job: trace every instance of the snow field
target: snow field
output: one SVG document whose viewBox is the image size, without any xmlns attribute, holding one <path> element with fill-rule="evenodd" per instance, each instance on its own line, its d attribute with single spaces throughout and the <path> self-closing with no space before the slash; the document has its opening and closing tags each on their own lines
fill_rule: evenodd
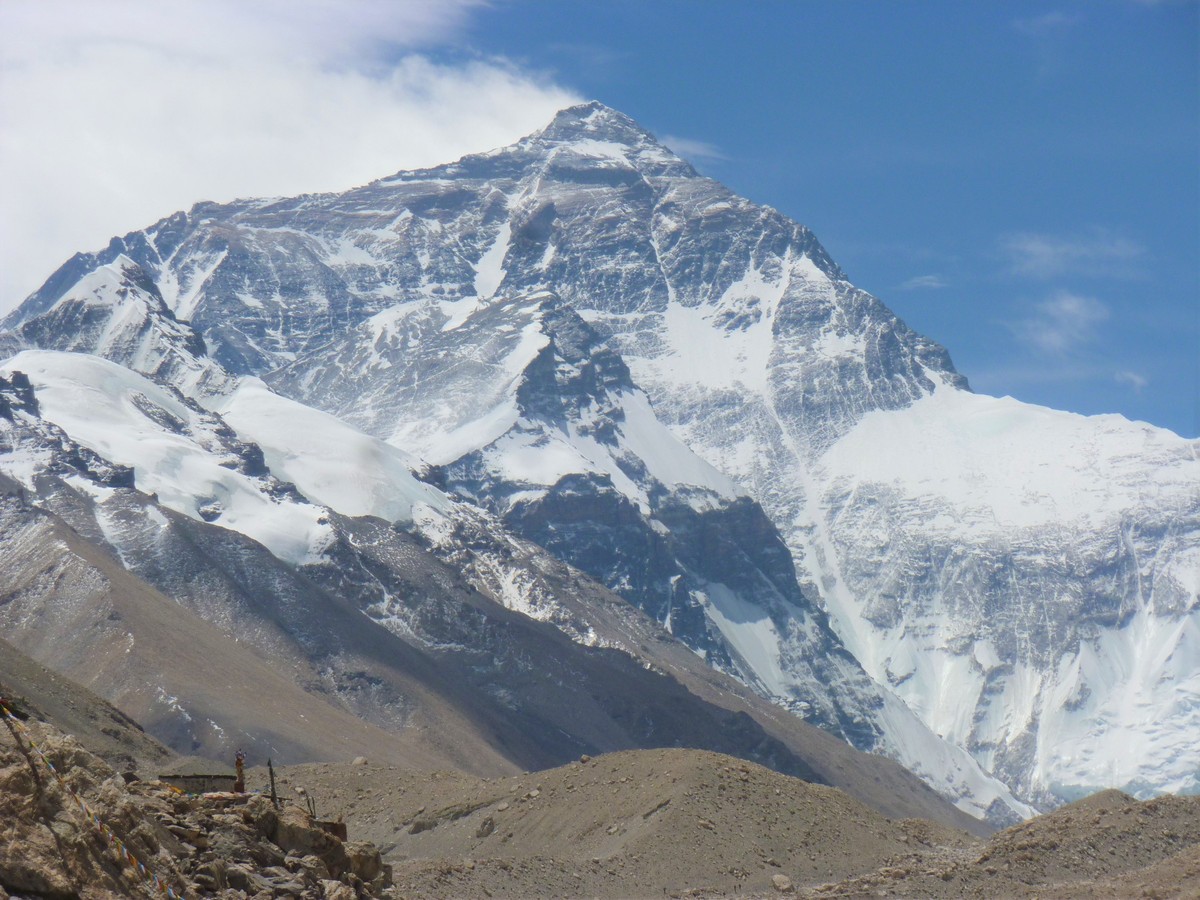
<svg viewBox="0 0 1200 900">
<path fill-rule="evenodd" d="M 278 558 L 296 565 L 317 560 L 333 534 L 320 507 L 270 497 L 260 482 L 222 464 L 231 462 L 213 433 L 213 424 L 170 392 L 129 370 L 95 356 L 45 351 L 24 351 L 0 365 L 0 372 L 26 372 L 34 386 L 43 417 L 62 428 L 72 439 L 111 461 L 134 468 L 136 486 L 143 492 L 156 494 L 163 506 L 198 520 L 214 517 L 221 526 L 237 531 L 263 544 Z"/>
</svg>

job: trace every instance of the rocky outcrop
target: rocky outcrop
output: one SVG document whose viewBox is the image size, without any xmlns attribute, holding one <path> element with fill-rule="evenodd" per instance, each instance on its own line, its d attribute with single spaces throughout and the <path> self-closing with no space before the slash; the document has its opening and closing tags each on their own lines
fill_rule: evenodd
<svg viewBox="0 0 1200 900">
<path fill-rule="evenodd" d="M 292 806 L 277 810 L 266 797 L 255 794 L 186 795 L 162 782 L 127 781 L 100 759 L 52 726 L 32 721 L 0 731 L 0 894 L 69 900 L 136 895 L 147 889 L 166 897 L 168 888 L 177 897 L 219 896 L 231 900 L 253 896 L 295 896 L 363 900 L 377 895 L 390 885 L 390 873 L 373 844 L 344 841 L 322 829 L 306 812 Z"/>
<path fill-rule="evenodd" d="M 100 898 L 127 891 L 115 856 L 107 851 L 105 838 L 85 819 L 68 794 L 39 760 L 27 741 L 19 745 L 9 730 L 0 728 L 0 831 L 0 888 L 11 894 L 59 898 Z M 123 794 L 123 781 L 105 764 L 85 752 L 75 740 L 39 731 L 44 749 L 73 790 L 94 800 L 114 829 L 126 836 L 128 844 L 153 861 L 164 877 L 176 883 L 181 874 L 166 860 L 156 860 L 157 830 L 138 819 Z"/>
</svg>

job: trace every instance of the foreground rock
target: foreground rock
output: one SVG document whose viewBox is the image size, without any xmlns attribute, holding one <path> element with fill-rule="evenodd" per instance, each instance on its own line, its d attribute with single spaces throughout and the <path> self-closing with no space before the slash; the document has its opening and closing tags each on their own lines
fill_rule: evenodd
<svg viewBox="0 0 1200 900">
<path fill-rule="evenodd" d="M 0 727 L 0 895 L 93 899 L 154 893 L 154 877 L 180 897 L 217 896 L 227 898 L 296 896 L 352 900 L 378 896 L 390 886 L 390 873 L 374 845 L 343 841 L 321 829 L 304 810 L 286 806 L 278 810 L 262 795 L 227 794 L 185 795 L 159 781 L 128 783 L 107 764 L 52 727 L 30 720 L 23 731 Z M 56 778 L 33 747 L 35 742 L 61 779 Z M 122 862 L 122 846 L 137 864 Z M 75 797 L 104 825 L 90 818 Z"/>
</svg>

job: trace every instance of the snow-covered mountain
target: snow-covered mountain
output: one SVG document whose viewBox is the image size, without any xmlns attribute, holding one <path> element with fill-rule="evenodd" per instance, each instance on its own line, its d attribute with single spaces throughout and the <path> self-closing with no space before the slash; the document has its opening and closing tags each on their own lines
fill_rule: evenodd
<svg viewBox="0 0 1200 900">
<path fill-rule="evenodd" d="M 499 523 L 407 477 L 369 481 L 388 514 L 401 510 L 397 521 L 318 508 L 263 469 L 263 457 L 281 459 L 307 488 L 349 505 L 363 501 L 360 479 L 392 469 L 398 458 L 352 430 L 249 383 L 233 418 L 253 412 L 261 429 L 288 437 L 288 450 L 260 452 L 213 425 L 214 416 L 175 392 L 105 360 L 84 354 L 29 351 L 9 361 L 0 382 L 0 626 L 28 652 L 117 701 L 178 750 L 226 758 L 239 746 L 284 762 L 366 755 L 414 766 L 492 774 L 553 765 L 590 753 L 634 747 L 692 746 L 732 753 L 814 781 L 841 786 L 889 816 L 928 816 L 962 828 L 979 825 L 892 762 L 862 753 L 768 704 L 739 683 L 714 671 L 622 600 L 533 545 L 506 535 Z M 134 427 L 139 440 L 109 442 L 131 465 L 113 464 L 65 433 L 87 401 L 105 404 L 120 432 Z M 271 539 L 315 530 L 321 550 L 299 566 L 282 559 L 295 545 L 275 543 L 274 552 L 238 529 Z M 504 608 L 500 595 L 555 599 L 556 629 Z M 337 471 L 308 456 L 326 439 L 347 440 L 361 465 Z M 204 515 L 177 486 L 193 481 L 238 502 Z M 274 535 L 251 523 L 254 503 L 280 508 L 260 515 Z M 75 429 L 93 442 L 106 437 L 90 421 Z M 424 533 L 413 534 L 407 515 L 422 519 Z M 286 414 L 291 430 L 272 428 Z"/>
<path fill-rule="evenodd" d="M 1200 736 L 1200 468 L 1197 442 L 1115 417 L 1085 418 L 971 394 L 943 348 L 911 331 L 876 299 L 852 286 L 807 229 L 702 177 L 628 118 L 596 103 L 565 110 L 543 131 L 507 148 L 332 195 L 200 205 L 71 260 L 5 322 L 13 346 L 95 353 L 175 388 L 263 453 L 268 471 L 297 485 L 301 498 L 351 516 L 374 515 L 411 526 L 517 607 L 554 621 L 579 640 L 596 633 L 558 597 L 522 589 L 495 556 L 465 561 L 464 523 L 423 500 L 405 473 L 419 474 L 613 588 L 710 661 L 772 699 L 863 747 L 888 752 L 971 809 L 1022 810 L 978 768 L 994 773 L 1027 800 L 1049 804 L 1101 786 L 1145 791 L 1200 789 L 1192 745 Z M 218 489 L 194 489 L 191 508 L 233 528 L 238 509 Z M 367 475 L 349 484 L 338 453 L 343 446 Z M 184 429 L 213 429 L 195 411 Z"/>
<path fill-rule="evenodd" d="M 338 534 L 323 506 L 348 516 L 379 516 L 424 537 L 511 608 L 554 623 L 574 639 L 595 644 L 611 628 L 504 558 L 503 524 L 468 511 L 413 477 L 417 461 L 358 427 L 413 446 L 440 465 L 429 475 L 621 593 L 711 663 L 862 749 L 883 750 L 915 767 L 965 810 L 1003 820 L 1028 811 L 961 750 L 938 738 L 893 695 L 879 688 L 844 650 L 823 614 L 799 589 L 787 549 L 759 506 L 661 426 L 622 362 L 578 316 L 545 291 L 448 317 L 439 300 L 391 308 L 268 377 L 282 390 L 315 405 L 311 407 L 277 394 L 253 375 L 236 380 L 206 356 L 178 366 L 176 382 L 143 347 L 148 309 L 174 323 L 171 333 L 204 348 L 168 311 L 142 304 L 138 317 L 125 312 L 127 282 L 147 280 L 137 263 L 122 255 L 101 270 L 119 273 L 107 298 L 90 332 L 70 331 L 69 352 L 25 351 L 10 360 L 11 371 L 25 373 L 39 389 L 41 413 L 82 445 L 135 471 L 140 486 L 176 512 L 246 534 L 291 566 L 320 566 L 332 555 Z M 384 596 L 362 603 L 368 613 L 402 636 L 417 635 L 411 603 Z M 56 304 L 18 328 L 19 336 L 67 334 L 51 327 L 64 311 Z M 84 349 L 106 354 L 111 361 L 79 355 Z M 144 369 L 164 384 L 153 384 L 132 369 Z M 629 642 L 611 644 L 641 657 Z M 66 292 L 68 309 L 82 290 Z M 137 340 L 113 340 L 127 331 Z"/>
</svg>

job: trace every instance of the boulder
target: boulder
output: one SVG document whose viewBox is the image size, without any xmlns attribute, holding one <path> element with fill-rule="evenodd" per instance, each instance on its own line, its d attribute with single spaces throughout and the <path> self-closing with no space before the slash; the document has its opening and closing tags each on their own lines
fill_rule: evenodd
<svg viewBox="0 0 1200 900">
<path fill-rule="evenodd" d="M 365 883 L 372 883 L 384 873 L 384 864 L 379 850 L 374 844 L 366 842 L 345 842 L 344 847 L 350 863 L 350 871 Z"/>
<path fill-rule="evenodd" d="M 341 882 L 329 880 L 323 880 L 321 884 L 324 896 L 328 900 L 357 900 L 357 896 L 355 890 L 348 885 Z"/>
<path fill-rule="evenodd" d="M 78 808 L 73 800 L 30 748 L 34 739 L 67 783 L 86 797 L 105 820 L 126 826 L 124 809 L 111 809 L 95 800 L 96 787 L 116 776 L 112 769 L 73 740 L 30 720 L 18 743 L 9 727 L 0 727 L 0 884 L 16 895 L 80 896 L 123 891 L 123 886 L 102 863 L 108 856 L 106 843 Z"/>
<path fill-rule="evenodd" d="M 300 856 L 317 856 L 325 864 L 331 877 L 338 878 L 351 869 L 350 860 L 343 844 L 339 839 L 315 826 L 311 817 L 303 809 L 288 806 L 279 812 L 276 830 L 273 840 L 282 849 Z"/>
</svg>

